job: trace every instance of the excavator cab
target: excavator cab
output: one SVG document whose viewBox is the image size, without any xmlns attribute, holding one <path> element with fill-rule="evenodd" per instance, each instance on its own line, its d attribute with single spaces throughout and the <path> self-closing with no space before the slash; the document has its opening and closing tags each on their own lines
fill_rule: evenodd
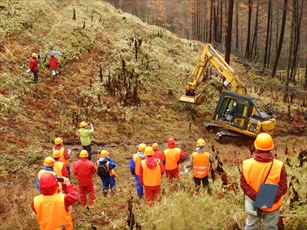
<svg viewBox="0 0 307 230">
<path fill-rule="evenodd" d="M 276 122 L 274 118 L 270 115 L 264 112 L 259 112 L 257 107 L 255 98 L 246 95 L 238 94 L 234 92 L 230 91 L 222 91 L 221 95 L 213 116 L 213 122 L 219 126 L 232 131 L 246 135 L 246 136 L 255 137 L 261 132 L 265 132 L 272 135 L 276 126 Z"/>
</svg>

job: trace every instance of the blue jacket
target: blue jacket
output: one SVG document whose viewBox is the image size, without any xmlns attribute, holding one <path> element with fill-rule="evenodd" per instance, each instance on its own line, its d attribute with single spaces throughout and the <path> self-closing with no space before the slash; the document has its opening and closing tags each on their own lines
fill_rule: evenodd
<svg viewBox="0 0 307 230">
<path fill-rule="evenodd" d="M 135 166 L 134 157 L 132 156 L 130 160 L 130 171 L 132 175 L 135 175 Z M 142 153 L 139 149 L 137 153 L 142 159 L 145 159 L 146 157 L 143 152 Z"/>
<path fill-rule="evenodd" d="M 109 166 L 108 164 L 109 170 L 115 169 L 114 168 L 116 167 L 116 163 L 111 159 L 113 158 L 109 158 L 108 157 L 104 158 L 101 158 L 97 161 L 100 163 L 104 162 L 109 161 Z"/>
<path fill-rule="evenodd" d="M 36 181 L 36 187 L 39 193 L 41 194 L 41 192 L 39 186 L 39 179 L 37 176 Z M 53 171 L 53 168 L 52 167 L 44 166 L 44 168 L 43 169 L 47 171 Z"/>
</svg>

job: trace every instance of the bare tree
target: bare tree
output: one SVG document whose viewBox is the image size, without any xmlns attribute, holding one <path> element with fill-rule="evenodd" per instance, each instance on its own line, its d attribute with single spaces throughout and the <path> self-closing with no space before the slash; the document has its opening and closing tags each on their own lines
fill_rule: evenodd
<svg viewBox="0 0 307 230">
<path fill-rule="evenodd" d="M 248 33 L 247 31 L 246 47 L 245 57 L 249 60 L 250 58 L 250 44 L 251 28 L 252 12 L 253 5 L 253 1 L 251 0 L 249 0 L 248 3 L 248 27 L 247 29 Z"/>
<path fill-rule="evenodd" d="M 230 56 L 231 50 L 232 26 L 233 14 L 234 0 L 229 0 L 228 9 L 228 21 L 227 28 L 226 43 L 226 47 L 225 60 L 229 65 L 230 63 Z"/>
<path fill-rule="evenodd" d="M 277 53 L 273 69 L 272 76 L 273 77 L 275 76 L 279 59 L 281 52 L 283 43 L 285 27 L 286 23 L 287 8 L 288 0 L 284 0 L 283 10 L 283 14 L 281 28 L 279 39 L 278 47 L 277 49 Z"/>
<path fill-rule="evenodd" d="M 263 65 L 263 72 L 264 72 L 266 68 L 269 61 L 268 62 L 269 48 L 269 40 L 271 40 L 271 26 L 272 6 L 272 0 L 269 0 L 268 5 L 268 11 L 267 16 L 268 14 L 267 21 L 266 36 L 265 49 Z"/>
</svg>

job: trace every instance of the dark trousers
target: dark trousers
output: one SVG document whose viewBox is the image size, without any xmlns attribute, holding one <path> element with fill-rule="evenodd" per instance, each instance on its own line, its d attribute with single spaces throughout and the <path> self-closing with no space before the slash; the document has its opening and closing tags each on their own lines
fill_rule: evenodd
<svg viewBox="0 0 307 230">
<path fill-rule="evenodd" d="M 91 153 L 92 155 L 91 149 L 91 145 L 87 145 L 89 146 L 83 146 L 83 149 L 87 151 L 88 153 L 88 160 L 91 160 Z"/>
<path fill-rule="evenodd" d="M 196 187 L 199 189 L 199 188 L 202 182 L 203 187 L 205 188 L 209 185 L 208 176 L 207 176 L 203 178 L 199 178 L 193 177 L 194 182 Z"/>
<path fill-rule="evenodd" d="M 38 81 L 38 71 L 33 71 L 34 81 L 34 83 L 37 83 Z"/>
</svg>

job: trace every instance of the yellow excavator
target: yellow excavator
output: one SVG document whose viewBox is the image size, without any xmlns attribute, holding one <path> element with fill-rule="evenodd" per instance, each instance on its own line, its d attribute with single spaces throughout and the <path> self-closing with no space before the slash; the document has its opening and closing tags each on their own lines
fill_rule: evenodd
<svg viewBox="0 0 307 230">
<path fill-rule="evenodd" d="M 178 99 L 180 102 L 191 103 L 199 106 L 205 99 L 205 94 L 196 94 L 195 91 L 200 82 L 203 77 L 204 70 L 210 65 L 212 65 L 227 79 L 224 83 L 225 86 L 231 85 L 233 91 L 222 91 L 213 116 L 213 122 L 202 124 L 208 130 L 213 130 L 216 134 L 215 139 L 222 143 L 226 142 L 226 144 L 229 140 L 234 141 L 234 139 L 245 142 L 247 137 L 250 138 L 255 138 L 260 133 L 264 132 L 273 135 L 276 125 L 276 119 L 267 113 L 259 110 L 256 104 L 256 99 L 248 95 L 246 88 L 232 69 L 210 44 L 206 44 L 202 53 L 193 71 L 191 76 L 195 80 L 192 82 L 187 82 L 186 93 L 179 95 Z"/>
</svg>

